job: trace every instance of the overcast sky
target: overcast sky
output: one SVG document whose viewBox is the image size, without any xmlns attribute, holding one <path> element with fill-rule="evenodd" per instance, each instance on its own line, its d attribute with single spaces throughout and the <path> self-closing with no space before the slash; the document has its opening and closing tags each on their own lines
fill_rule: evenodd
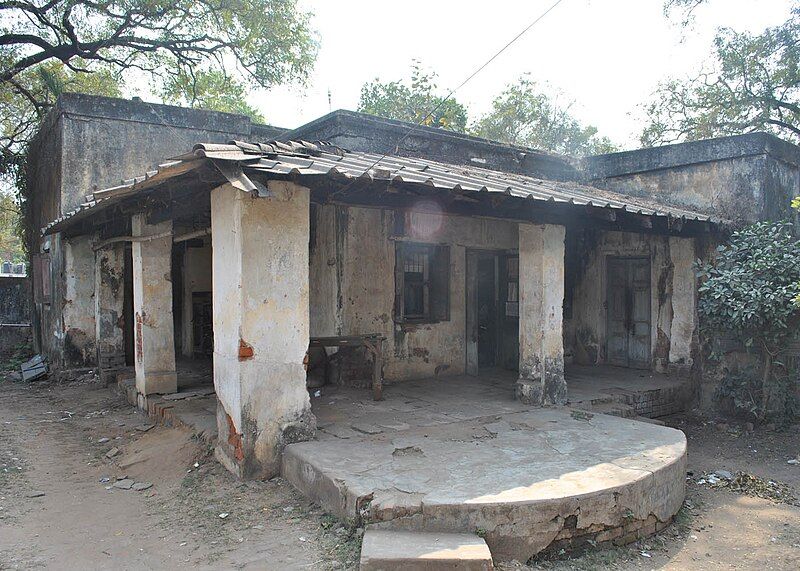
<svg viewBox="0 0 800 571">
<path fill-rule="evenodd" d="M 786 20 L 792 0 L 713 0 L 697 11 L 694 26 L 687 31 L 664 17 L 661 0 L 562 0 L 561 4 L 454 96 L 476 116 L 488 110 L 494 96 L 523 73 L 563 91 L 566 101 L 574 100 L 573 114 L 624 147 L 636 147 L 641 125 L 639 106 L 665 77 L 690 75 L 710 59 L 714 30 L 720 26 L 757 32 Z M 308 88 L 280 88 L 252 94 L 251 103 L 261 110 L 269 123 L 284 127 L 295 127 L 337 108 L 356 109 L 361 85 L 373 79 L 394 80 L 409 77 L 413 58 L 437 73 L 442 90 L 456 86 L 552 4 L 554 0 L 437 1 L 433 0 L 357 1 L 300 0 L 302 5 L 314 13 L 313 26 L 319 35 L 320 51 Z M 328 89 L 332 100 L 329 108 Z"/>
</svg>

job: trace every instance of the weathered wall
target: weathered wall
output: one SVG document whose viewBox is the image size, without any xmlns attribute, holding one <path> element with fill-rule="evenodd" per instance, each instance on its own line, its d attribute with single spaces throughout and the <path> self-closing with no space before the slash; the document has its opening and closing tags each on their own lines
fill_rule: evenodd
<svg viewBox="0 0 800 571">
<path fill-rule="evenodd" d="M 112 381 L 116 371 L 125 365 L 124 307 L 125 293 L 125 243 L 119 242 L 100 249 L 95 253 L 95 267 L 94 271 L 95 289 L 94 301 L 97 354 L 97 363 L 105 382 Z"/>
<path fill-rule="evenodd" d="M 651 358 L 654 369 L 665 371 L 672 365 L 691 367 L 693 352 L 696 348 L 696 279 L 692 267 L 695 257 L 694 239 L 623 232 L 607 232 L 596 230 L 585 230 L 580 245 L 580 264 L 572 291 L 572 316 L 565 321 L 564 334 L 565 349 L 569 359 L 577 363 L 590 365 L 603 364 L 606 359 L 607 259 L 612 256 L 649 258 L 650 262 L 651 280 Z"/>
<path fill-rule="evenodd" d="M 789 206 L 791 198 L 800 194 L 800 148 L 763 132 L 745 135 L 699 141 L 590 157 L 583 161 L 585 178 L 592 184 L 634 196 L 645 196 L 739 222 L 752 222 L 758 220 L 776 220 L 793 215 Z"/>
<path fill-rule="evenodd" d="M 385 379 L 396 380 L 465 373 L 466 360 L 466 249 L 471 248 L 502 250 L 516 250 L 518 246 L 518 224 L 505 221 L 424 214 L 413 214 L 405 238 L 392 237 L 395 213 L 391 211 L 337 206 L 317 207 L 316 244 L 311 257 L 311 329 L 314 335 L 347 335 L 379 333 L 386 337 L 384 373 Z M 395 288 L 395 244 L 397 240 L 450 245 L 450 320 L 436 323 L 418 324 L 396 324 L 393 319 Z"/>
<path fill-rule="evenodd" d="M 82 235 L 67 240 L 64 246 L 64 297 L 60 300 L 54 300 L 54 306 L 60 306 L 63 320 L 63 330 L 54 332 L 63 346 L 63 363 L 69 367 L 94 366 L 96 362 L 95 281 L 95 254 L 93 247 L 96 237 L 92 235 Z"/>
<path fill-rule="evenodd" d="M 0 360 L 4 361 L 15 355 L 19 347 L 31 342 L 31 279 L 27 277 L 0 277 Z"/>
<path fill-rule="evenodd" d="M 74 365 L 79 366 L 92 364 L 91 359 L 82 363 L 65 361 L 64 331 L 61 300 L 66 296 L 64 278 L 64 254 L 61 237 L 57 235 L 43 242 L 38 233 L 44 225 L 71 210 L 83 201 L 85 196 L 95 190 L 117 185 L 121 180 L 141 175 L 171 157 L 189 150 L 198 142 L 226 142 L 232 139 L 248 139 L 267 140 L 277 137 L 285 129 L 252 124 L 249 118 L 238 115 L 148 103 L 140 101 L 67 93 L 61 96 L 44 121 L 30 148 L 28 167 L 29 214 L 26 222 L 29 228 L 29 252 L 38 253 L 47 249 L 51 256 L 51 280 L 52 304 L 36 303 L 33 320 L 35 344 L 38 350 L 48 356 L 54 366 Z"/>
<path fill-rule="evenodd" d="M 5 324 L 30 324 L 31 320 L 31 279 L 28 277 L 0 277 L 0 323 Z"/>
</svg>

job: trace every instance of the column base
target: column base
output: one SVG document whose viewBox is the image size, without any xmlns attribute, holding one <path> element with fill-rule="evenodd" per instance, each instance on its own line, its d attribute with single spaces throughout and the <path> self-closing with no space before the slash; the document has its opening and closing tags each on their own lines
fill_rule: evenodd
<svg viewBox="0 0 800 571">
<path fill-rule="evenodd" d="M 566 404 L 567 400 L 567 387 L 562 373 L 558 375 L 556 372 L 545 375 L 544 379 L 519 378 L 516 383 L 515 388 L 515 397 L 524 404 L 536 406 L 561 405 Z"/>
<path fill-rule="evenodd" d="M 177 392 L 177 373 L 174 371 L 165 371 L 163 372 L 146 372 L 143 376 L 137 375 L 136 380 L 136 386 L 137 392 L 144 395 L 157 394 L 169 394 Z"/>
<path fill-rule="evenodd" d="M 222 465 L 240 479 L 267 479 L 280 474 L 282 453 L 285 446 L 294 443 L 313 439 L 316 431 L 316 417 L 308 410 L 299 415 L 291 421 L 284 424 L 270 423 L 262 431 L 257 431 L 252 420 L 242 419 L 246 427 L 244 432 L 237 432 L 233 419 L 229 416 L 222 403 L 217 401 L 217 419 L 218 433 L 215 456 Z"/>
</svg>

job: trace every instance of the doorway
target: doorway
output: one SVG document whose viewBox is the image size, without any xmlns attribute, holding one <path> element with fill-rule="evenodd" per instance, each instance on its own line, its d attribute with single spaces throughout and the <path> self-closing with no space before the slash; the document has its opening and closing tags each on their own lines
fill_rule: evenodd
<svg viewBox="0 0 800 571">
<path fill-rule="evenodd" d="M 651 283 L 650 260 L 646 258 L 631 258 L 609 257 L 607 261 L 607 360 L 609 364 L 626 367 L 646 369 L 650 368 L 651 348 Z"/>
<path fill-rule="evenodd" d="M 516 370 L 518 366 L 518 254 L 501 251 L 467 250 L 467 367 L 467 374 L 477 374 L 479 369 L 494 367 Z"/>
</svg>

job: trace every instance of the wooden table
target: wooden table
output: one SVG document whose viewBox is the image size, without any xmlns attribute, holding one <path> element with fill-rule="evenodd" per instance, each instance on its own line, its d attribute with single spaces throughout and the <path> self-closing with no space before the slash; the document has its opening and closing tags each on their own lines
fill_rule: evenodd
<svg viewBox="0 0 800 571">
<path fill-rule="evenodd" d="M 372 354 L 374 359 L 372 381 L 373 398 L 377 401 L 382 400 L 382 345 L 385 338 L 379 334 L 368 334 L 364 335 L 344 336 L 316 337 L 310 337 L 310 347 L 354 347 L 363 346 Z"/>
</svg>

